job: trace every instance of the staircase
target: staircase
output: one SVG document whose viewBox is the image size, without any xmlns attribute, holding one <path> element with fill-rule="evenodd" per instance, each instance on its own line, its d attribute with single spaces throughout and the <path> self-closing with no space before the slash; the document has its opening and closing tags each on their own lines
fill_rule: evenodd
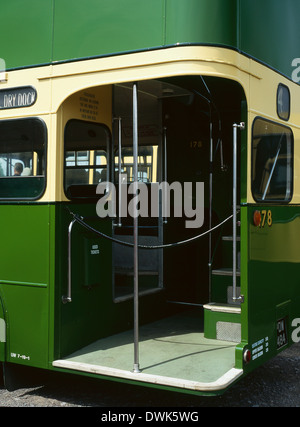
<svg viewBox="0 0 300 427">
<path fill-rule="evenodd" d="M 233 240 L 232 236 L 222 236 L 223 268 L 212 270 L 211 300 L 211 303 L 204 305 L 204 336 L 207 338 L 233 342 L 241 342 L 241 300 L 233 300 L 233 279 L 232 256 L 232 244 Z M 240 236 L 237 236 L 237 249 L 236 296 L 240 297 Z"/>
<path fill-rule="evenodd" d="M 237 228 L 241 224 L 237 220 L 237 214 L 240 209 L 237 198 L 238 178 L 237 170 L 238 160 L 238 151 L 237 147 L 238 143 L 238 129 L 243 130 L 246 123 L 242 122 L 239 124 L 233 123 L 233 140 L 232 187 L 232 231 L 233 237 L 225 236 L 222 240 L 222 246 L 224 257 L 224 268 L 211 271 L 211 303 L 204 306 L 204 336 L 208 338 L 217 339 L 226 341 L 241 342 L 241 314 L 240 299 L 233 298 L 233 281 L 235 288 L 235 298 L 240 294 L 240 260 L 240 238 L 238 237 Z M 231 262 L 227 264 L 227 257 L 231 258 Z M 231 250 L 225 247 L 231 245 Z M 212 172 L 210 176 L 212 179 Z"/>
</svg>

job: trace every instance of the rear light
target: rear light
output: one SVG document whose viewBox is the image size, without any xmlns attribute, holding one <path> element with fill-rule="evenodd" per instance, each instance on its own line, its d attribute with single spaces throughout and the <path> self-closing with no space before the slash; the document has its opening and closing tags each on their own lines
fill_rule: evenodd
<svg viewBox="0 0 300 427">
<path fill-rule="evenodd" d="M 260 211 L 256 210 L 255 212 L 254 210 L 253 218 L 253 222 L 256 227 L 260 225 L 261 221 L 261 215 Z"/>
<path fill-rule="evenodd" d="M 243 358 L 245 363 L 249 363 L 251 360 L 251 353 L 249 349 L 246 349 L 244 352 Z"/>
</svg>

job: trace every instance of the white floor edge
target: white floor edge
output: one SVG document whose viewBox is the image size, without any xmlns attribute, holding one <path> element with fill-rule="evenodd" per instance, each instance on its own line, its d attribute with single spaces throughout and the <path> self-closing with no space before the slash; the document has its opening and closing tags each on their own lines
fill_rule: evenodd
<svg viewBox="0 0 300 427">
<path fill-rule="evenodd" d="M 138 373 L 102 366 L 77 362 L 65 360 L 57 360 L 52 363 L 54 367 L 79 371 L 106 376 L 115 377 L 155 384 L 192 390 L 197 391 L 218 391 L 224 389 L 230 385 L 243 374 L 243 370 L 232 368 L 217 380 L 213 382 L 207 383 L 175 378 L 145 374 L 142 372 Z"/>
</svg>

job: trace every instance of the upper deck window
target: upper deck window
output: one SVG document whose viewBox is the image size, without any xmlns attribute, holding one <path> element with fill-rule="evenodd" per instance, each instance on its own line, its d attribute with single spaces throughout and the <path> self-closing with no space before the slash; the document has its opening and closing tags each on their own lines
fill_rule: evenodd
<svg viewBox="0 0 300 427">
<path fill-rule="evenodd" d="M 41 120 L 37 118 L 25 118 L 27 119 L 5 120 L 0 122 L 0 199 L 37 199 L 43 194 L 45 187 L 46 143 L 47 135 L 45 123 Z"/>
<path fill-rule="evenodd" d="M 109 175 L 108 147 L 110 139 L 110 134 L 108 128 L 104 125 L 76 120 L 71 120 L 66 124 L 65 135 L 65 167 L 64 186 L 67 197 L 72 198 L 96 197 L 96 185 L 101 182 L 110 181 Z"/>
<path fill-rule="evenodd" d="M 252 154 L 252 191 L 255 200 L 265 202 L 278 201 L 287 202 L 291 200 L 293 187 L 293 135 L 291 130 L 284 126 L 259 118 L 255 120 L 253 127 Z"/>
</svg>

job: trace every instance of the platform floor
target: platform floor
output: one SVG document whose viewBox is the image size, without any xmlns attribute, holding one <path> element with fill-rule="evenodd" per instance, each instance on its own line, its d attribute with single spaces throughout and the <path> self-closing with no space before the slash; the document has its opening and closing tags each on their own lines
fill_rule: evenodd
<svg viewBox="0 0 300 427">
<path fill-rule="evenodd" d="M 208 391 L 219 390 L 226 387 L 242 375 L 242 370 L 234 369 L 236 343 L 208 339 L 204 338 L 201 325 L 201 318 L 193 312 L 186 312 L 140 327 L 139 332 L 139 351 L 140 373 L 133 373 L 134 358 L 133 331 L 128 331 L 99 340 L 81 349 L 61 360 L 54 361 L 53 366 L 60 368 L 75 370 L 129 379 L 131 380 L 201 391 Z"/>
</svg>

